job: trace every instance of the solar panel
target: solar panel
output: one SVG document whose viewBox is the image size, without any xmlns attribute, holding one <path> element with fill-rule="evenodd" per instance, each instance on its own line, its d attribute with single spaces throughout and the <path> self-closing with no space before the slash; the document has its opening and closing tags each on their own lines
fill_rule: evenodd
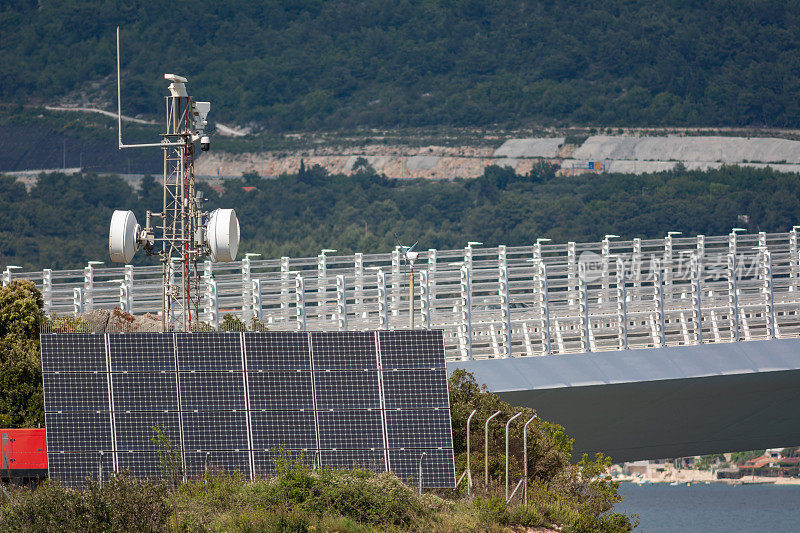
<svg viewBox="0 0 800 533">
<path fill-rule="evenodd" d="M 188 450 L 249 450 L 247 431 L 246 413 L 242 411 L 219 411 L 217 412 L 182 412 L 184 447 Z"/>
<path fill-rule="evenodd" d="M 45 413 L 47 432 L 47 444 L 48 452 L 108 451 L 112 450 L 111 428 L 112 424 L 110 412 L 76 412 L 54 413 Z"/>
<path fill-rule="evenodd" d="M 314 373 L 317 409 L 323 410 L 374 409 L 380 409 L 380 398 L 378 376 L 378 372 L 371 370 L 360 370 L 354 371 L 346 370 L 344 371 L 318 371 Z"/>
<path fill-rule="evenodd" d="M 347 468 L 351 469 L 355 468 L 380 472 L 386 470 L 386 464 L 385 455 L 383 450 L 326 450 L 321 452 L 321 460 L 322 466 L 326 466 L 334 468 Z"/>
<path fill-rule="evenodd" d="M 40 341 L 43 372 L 107 371 L 106 360 L 105 335 L 90 333 L 64 333 L 41 335 Z"/>
<path fill-rule="evenodd" d="M 103 480 L 107 481 L 114 472 L 113 454 L 109 452 L 105 453 L 101 456 L 97 451 L 80 453 L 52 452 L 48 449 L 48 474 L 50 479 L 69 485 L 73 485 L 84 481 L 87 477 L 97 481 L 102 465 Z"/>
<path fill-rule="evenodd" d="M 304 332 L 244 332 L 245 347 L 247 355 L 247 370 L 277 371 L 286 370 L 311 370 L 308 334 Z"/>
<path fill-rule="evenodd" d="M 122 335 L 109 335 L 109 341 L 111 365 L 111 372 L 142 372 L 175 371 L 174 335 L 169 333 L 129 333 Z"/>
<path fill-rule="evenodd" d="M 179 414 L 175 412 L 115 412 L 116 449 L 122 451 L 155 451 L 159 448 L 156 439 L 159 430 L 177 449 L 180 442 L 180 431 Z"/>
<path fill-rule="evenodd" d="M 377 410 L 350 410 L 344 411 L 334 410 L 318 412 L 318 420 L 321 449 L 375 449 L 384 448 L 381 411 Z"/>
<path fill-rule="evenodd" d="M 398 332 L 310 332 L 57 334 L 42 335 L 45 405 L 51 478 L 75 485 L 97 470 L 100 449 L 109 463 L 108 472 L 128 470 L 136 476 L 171 475 L 161 465 L 155 427 L 159 428 L 181 460 L 181 475 L 192 477 L 203 474 L 207 463 L 211 469 L 238 470 L 247 476 L 269 475 L 280 452 L 318 466 L 391 470 L 407 480 L 418 479 L 418 459 L 424 451 L 423 484 L 429 487 L 453 487 L 455 478 L 443 342 L 441 331 Z"/>
<path fill-rule="evenodd" d="M 455 487 L 455 474 L 452 449 L 402 449 L 400 450 L 389 450 L 389 457 L 392 470 L 400 479 L 415 485 L 419 482 L 419 463 L 423 453 L 427 454 L 423 460 L 423 472 L 422 481 L 423 487 Z"/>
<path fill-rule="evenodd" d="M 250 371 L 247 376 L 249 389 L 250 409 L 255 410 L 314 410 L 314 399 L 312 385 L 312 376 L 310 371 L 285 371 L 265 372 L 260 370 L 255 372 Z"/>
<path fill-rule="evenodd" d="M 79 411 L 91 411 L 110 410 L 107 378 L 109 374 L 100 372 L 74 372 L 66 373 L 58 372 L 49 374 L 44 383 L 44 393 L 49 399 L 47 406 L 48 410 L 54 412 Z"/>
<path fill-rule="evenodd" d="M 386 417 L 387 433 L 389 448 L 453 448 L 450 426 L 450 412 L 446 409 L 420 409 L 418 410 L 386 410 Z"/>
<path fill-rule="evenodd" d="M 386 409 L 395 409 L 440 408 L 449 408 L 449 399 L 447 385 L 447 370 L 437 368 L 422 370 L 384 370 L 382 375 Z"/>
<path fill-rule="evenodd" d="M 377 370 L 377 348 L 374 333 L 366 332 L 310 332 L 313 370 Z"/>
<path fill-rule="evenodd" d="M 180 385 L 181 407 L 183 411 L 206 411 L 245 410 L 246 402 L 244 392 L 244 372 L 213 372 L 180 372 Z"/>
<path fill-rule="evenodd" d="M 112 387 L 114 394 L 114 411 L 178 411 L 178 401 L 176 372 L 127 372 L 125 373 L 111 373 Z"/>
<path fill-rule="evenodd" d="M 242 365 L 241 337 L 239 333 L 226 333 L 205 332 L 201 333 L 179 333 L 175 335 L 177 352 L 178 371 L 214 371 L 243 370 Z"/>
<path fill-rule="evenodd" d="M 251 412 L 252 436 L 253 449 L 257 449 L 265 451 L 282 448 L 289 450 L 316 450 L 316 434 L 315 417 L 313 411 L 261 411 L 259 412 Z"/>
<path fill-rule="evenodd" d="M 381 353 L 382 369 L 402 369 L 445 368 L 444 348 L 442 332 L 437 330 L 412 330 L 407 331 L 378 331 Z"/>
</svg>

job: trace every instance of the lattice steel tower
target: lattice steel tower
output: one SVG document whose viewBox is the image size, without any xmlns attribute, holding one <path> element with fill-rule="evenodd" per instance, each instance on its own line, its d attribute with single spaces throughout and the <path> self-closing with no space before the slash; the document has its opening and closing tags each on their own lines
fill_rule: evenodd
<svg viewBox="0 0 800 533">
<path fill-rule="evenodd" d="M 162 324 L 165 331 L 173 330 L 194 331 L 200 323 L 201 291 L 198 262 L 202 257 L 210 256 L 213 261 L 234 261 L 238 249 L 239 227 L 235 212 L 230 209 L 219 209 L 210 213 L 201 209 L 201 196 L 196 192 L 194 169 L 195 142 L 199 141 L 201 150 L 207 151 L 211 143 L 205 131 L 211 103 L 196 101 L 186 92 L 187 78 L 165 73 L 164 78 L 170 82 L 169 89 L 170 95 L 166 97 L 166 130 L 160 143 L 126 145 L 122 142 L 121 125 L 121 101 L 119 55 L 119 28 L 117 28 L 118 119 L 119 137 L 119 149 L 139 147 L 160 147 L 163 152 L 163 204 L 160 212 L 147 212 L 145 228 L 139 228 L 131 211 L 115 211 L 111 222 L 109 248 L 112 261 L 128 262 L 140 245 L 150 255 L 159 255 L 162 265 Z M 152 219 L 159 219 L 158 227 L 160 235 L 156 236 L 153 230 Z"/>
</svg>

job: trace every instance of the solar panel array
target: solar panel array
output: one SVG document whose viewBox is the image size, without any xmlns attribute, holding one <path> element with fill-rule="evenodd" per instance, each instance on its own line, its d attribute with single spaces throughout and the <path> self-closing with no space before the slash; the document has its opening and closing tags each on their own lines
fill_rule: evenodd
<svg viewBox="0 0 800 533">
<path fill-rule="evenodd" d="M 180 475 L 187 478 L 202 476 L 208 461 L 213 468 L 240 472 L 249 477 L 270 475 L 280 449 L 313 465 L 391 470 L 404 480 L 418 483 L 419 460 L 424 452 L 422 483 L 426 487 L 454 487 L 455 477 L 442 331 L 380 331 L 376 332 L 301 332 L 46 334 L 41 337 L 49 477 L 74 486 L 91 477 L 129 470 L 134 476 L 155 477 L 166 474 L 163 452 L 170 448 L 180 455 Z M 158 445 L 156 426 L 163 439 Z"/>
</svg>

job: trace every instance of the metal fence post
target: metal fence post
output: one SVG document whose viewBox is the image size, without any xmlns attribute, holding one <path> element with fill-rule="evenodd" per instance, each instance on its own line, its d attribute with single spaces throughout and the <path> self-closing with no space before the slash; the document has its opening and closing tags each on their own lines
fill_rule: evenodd
<svg viewBox="0 0 800 533">
<path fill-rule="evenodd" d="M 619 344 L 619 348 L 625 350 L 629 349 L 628 338 L 628 326 L 627 305 L 626 280 L 624 263 L 620 257 L 617 257 L 615 262 L 616 272 L 616 292 Z"/>
<path fill-rule="evenodd" d="M 693 310 L 693 317 L 696 330 L 696 343 L 701 344 L 704 342 L 702 330 L 703 326 L 702 305 L 702 286 L 701 273 L 702 267 L 698 256 L 694 255 L 691 260 L 691 283 Z"/>
<path fill-rule="evenodd" d="M 124 268 L 124 283 L 127 289 L 127 306 L 125 310 L 133 315 L 133 310 L 134 300 L 133 296 L 134 278 L 134 269 L 133 265 L 126 264 Z"/>
<path fill-rule="evenodd" d="M 535 413 L 524 425 L 523 430 L 523 434 L 524 474 L 523 499 L 523 505 L 527 506 L 528 488 L 528 461 L 527 438 L 527 429 L 529 424 L 535 420 L 539 418 Z"/>
<path fill-rule="evenodd" d="M 73 314 L 76 316 L 83 314 L 84 310 L 84 304 L 83 289 L 80 287 L 74 287 L 73 290 Z"/>
<path fill-rule="evenodd" d="M 501 411 L 498 411 L 489 417 L 488 417 L 485 423 L 485 486 L 485 490 L 488 495 L 489 489 L 489 427 L 489 423 L 492 419 L 501 414 Z"/>
<path fill-rule="evenodd" d="M 590 325 L 590 316 L 588 290 L 587 270 L 584 263 L 578 263 L 578 282 L 580 309 L 581 345 L 583 352 L 592 352 Z"/>
<path fill-rule="evenodd" d="M 217 284 L 214 279 L 209 279 L 206 284 L 207 290 L 208 307 L 210 318 L 210 323 L 215 329 L 219 328 L 220 323 Z"/>
<path fill-rule="evenodd" d="M 391 305 L 391 316 L 398 316 L 400 311 L 401 303 L 401 295 L 400 291 L 401 277 L 400 261 L 401 261 L 400 247 L 396 246 L 392 253 L 391 284 L 391 297 L 390 301 Z"/>
<path fill-rule="evenodd" d="M 22 268 L 19 266 L 10 265 L 6 267 L 3 273 L 2 280 L 2 286 L 4 287 L 10 284 L 12 280 L 12 271 L 20 269 Z"/>
<path fill-rule="evenodd" d="M 50 310 L 52 306 L 52 296 L 53 292 L 52 281 L 52 269 L 43 269 L 43 288 L 42 293 L 44 305 L 44 310 L 45 314 L 49 314 Z"/>
<path fill-rule="evenodd" d="M 552 354 L 550 318 L 548 291 L 547 268 L 543 262 L 539 261 L 535 266 L 536 271 L 535 278 L 536 284 L 539 291 L 539 307 L 541 322 L 542 341 L 544 350 L 544 355 Z"/>
<path fill-rule="evenodd" d="M 284 255 L 281 259 L 280 273 L 281 279 L 280 302 L 280 307 L 283 311 L 285 317 L 286 310 L 289 308 L 290 300 L 290 258 Z"/>
<path fill-rule="evenodd" d="M 296 283 L 296 288 L 295 292 L 296 298 L 296 308 L 298 329 L 301 331 L 306 331 L 307 327 L 306 318 L 305 293 L 305 287 L 304 278 L 298 273 L 295 279 Z"/>
<path fill-rule="evenodd" d="M 429 330 L 431 327 L 431 313 L 430 290 L 430 284 L 428 272 L 425 270 L 420 270 L 419 274 L 420 280 L 420 308 L 422 320 L 422 327 Z"/>
<path fill-rule="evenodd" d="M 500 299 L 502 336 L 504 347 L 504 358 L 512 357 L 512 342 L 510 306 L 509 275 L 507 265 L 504 260 L 500 267 L 499 284 L 498 288 Z"/>
<path fill-rule="evenodd" d="M 517 418 L 523 414 L 520 412 L 511 417 L 507 422 L 505 428 L 505 499 L 508 500 L 509 482 L 509 432 L 510 424 Z"/>
<path fill-rule="evenodd" d="M 317 256 L 317 280 L 318 286 L 317 290 L 318 296 L 318 300 L 317 304 L 319 317 L 323 320 L 327 320 L 327 265 L 326 254 L 323 252 Z"/>
<path fill-rule="evenodd" d="M 436 294 L 436 282 L 437 260 L 437 250 L 432 248 L 428 250 L 427 260 L 428 264 L 427 268 L 428 278 L 429 300 L 430 298 L 431 303 L 435 302 Z"/>
<path fill-rule="evenodd" d="M 423 480 L 423 461 L 427 454 L 426 452 L 423 452 L 420 458 L 419 463 L 419 492 L 420 496 L 422 494 Z"/>
<path fill-rule="evenodd" d="M 130 313 L 131 301 L 130 290 L 124 280 L 120 280 L 119 295 L 119 306 L 122 311 Z"/>
<path fill-rule="evenodd" d="M 87 311 L 93 311 L 93 299 L 94 277 L 94 266 L 104 263 L 97 261 L 89 261 L 88 264 L 84 269 L 84 309 Z"/>
<path fill-rule="evenodd" d="M 460 300 L 461 314 L 461 322 L 460 327 L 461 331 L 460 340 L 461 356 L 462 360 L 470 360 L 473 358 L 472 347 L 472 327 L 471 304 L 471 274 L 466 265 L 463 265 L 460 271 L 460 284 L 461 296 Z"/>
<path fill-rule="evenodd" d="M 347 331 L 348 327 L 347 318 L 347 308 L 346 281 L 344 275 L 337 275 L 336 282 L 337 314 L 337 326 L 339 331 Z"/>
<path fill-rule="evenodd" d="M 253 279 L 251 289 L 253 297 L 253 310 L 254 318 L 260 322 L 263 322 L 263 309 L 261 285 L 261 279 Z M 281 307 L 284 307 L 287 302 L 281 301 Z"/>
<path fill-rule="evenodd" d="M 382 269 L 378 268 L 377 273 L 378 297 L 379 315 L 379 329 L 387 330 L 389 327 L 388 301 L 387 288 L 385 274 Z"/>
<path fill-rule="evenodd" d="M 466 448 L 467 454 L 466 459 L 467 481 L 467 495 L 471 497 L 471 491 L 473 483 L 472 479 L 471 470 L 471 460 L 470 453 L 471 455 L 470 440 L 470 426 L 471 420 L 478 410 L 474 409 L 468 417 L 466 424 Z"/>
<path fill-rule="evenodd" d="M 364 279 L 363 258 L 363 253 L 357 251 L 354 255 L 355 293 L 355 304 L 358 310 L 363 304 Z"/>
<path fill-rule="evenodd" d="M 575 297 L 580 290 L 578 277 L 580 268 L 577 260 L 576 243 L 571 241 L 567 243 L 567 273 L 568 279 L 567 283 L 568 287 L 568 305 L 572 306 L 578 303 L 578 307 L 580 307 L 580 296 L 577 301 Z"/>
<path fill-rule="evenodd" d="M 654 265 L 654 296 L 656 301 L 659 329 L 659 343 L 660 347 L 666 347 L 666 329 L 664 295 L 664 273 L 663 266 L 656 261 Z"/>
<path fill-rule="evenodd" d="M 763 282 L 762 291 L 764 295 L 765 303 L 765 319 L 769 338 L 776 338 L 776 326 L 775 319 L 774 298 L 773 279 L 771 253 L 764 244 L 760 254 L 760 266 Z M 766 241 L 766 236 L 763 240 Z"/>
<path fill-rule="evenodd" d="M 790 281 L 788 291 L 793 292 L 798 290 L 797 283 L 797 279 L 800 272 L 800 254 L 798 254 L 798 226 L 793 226 L 792 230 L 789 233 L 789 252 L 790 274 Z"/>
<path fill-rule="evenodd" d="M 728 294 L 729 314 L 731 322 L 732 336 L 732 340 L 740 341 L 739 313 L 738 296 L 738 267 L 735 253 L 729 253 L 727 257 L 728 269 Z"/>
</svg>

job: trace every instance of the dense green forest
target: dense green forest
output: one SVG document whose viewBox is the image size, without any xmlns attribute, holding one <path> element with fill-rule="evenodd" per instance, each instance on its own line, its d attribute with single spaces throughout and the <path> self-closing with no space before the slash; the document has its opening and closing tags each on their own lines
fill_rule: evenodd
<svg viewBox="0 0 800 533">
<path fill-rule="evenodd" d="M 213 101 L 212 119 L 281 131 L 291 129 L 457 125 L 599 124 L 604 125 L 719 125 L 800 127 L 800 54 L 800 6 L 797 1 L 753 0 L 745 2 L 653 0 L 555 1 L 539 2 L 464 0 L 340 0 L 188 2 L 7 0 L 0 7 L 0 102 L 51 103 L 69 96 L 113 107 L 114 26 L 122 25 L 125 111 L 157 116 L 165 89 L 162 72 L 176 72 L 189 76 L 194 95 Z"/>
<path fill-rule="evenodd" d="M 470 181 L 388 180 L 365 167 L 353 176 L 329 175 L 319 166 L 270 180 L 247 174 L 240 180 L 227 180 L 221 196 L 201 182 L 209 207 L 235 207 L 242 226 L 241 252 L 259 252 L 266 258 L 316 255 L 323 248 L 333 248 L 342 253 L 391 251 L 395 244 L 395 232 L 403 242 L 419 241 L 421 249 L 463 247 L 470 239 L 490 244 L 526 245 L 543 236 L 558 242 L 599 240 L 607 233 L 628 237 L 658 238 L 673 230 L 689 234 L 728 234 L 740 214 L 749 215 L 749 231 L 787 231 L 800 220 L 800 186 L 796 176 L 763 169 L 728 167 L 707 172 L 679 170 L 646 175 L 590 174 L 571 177 L 555 176 L 554 167 L 542 166 L 527 175 L 517 175 L 509 168 L 489 167 L 482 177 Z M 113 209 L 132 209 L 143 222 L 146 209 L 160 209 L 162 187 L 151 177 L 146 177 L 138 194 L 119 178 L 82 175 L 45 174 L 30 191 L 7 176 L 0 180 L 0 265 L 14 264 L 29 269 L 82 267 L 90 260 L 108 260 L 107 233 Z M 138 253 L 138 264 L 155 261 Z"/>
</svg>

